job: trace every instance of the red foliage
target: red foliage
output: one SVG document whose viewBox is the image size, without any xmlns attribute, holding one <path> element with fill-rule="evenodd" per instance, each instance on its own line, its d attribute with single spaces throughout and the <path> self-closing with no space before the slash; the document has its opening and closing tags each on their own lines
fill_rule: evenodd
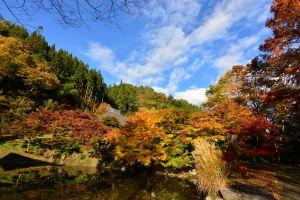
<svg viewBox="0 0 300 200">
<path fill-rule="evenodd" d="M 225 157 L 228 161 L 232 161 L 236 159 L 246 158 L 248 159 L 252 159 L 257 156 L 262 156 L 267 157 L 274 156 L 276 152 L 275 145 L 277 141 L 278 143 L 277 136 L 273 134 L 277 131 L 277 127 L 275 126 L 263 117 L 254 117 L 250 120 L 244 121 L 240 125 L 239 129 L 233 129 L 228 132 L 232 135 L 235 135 L 235 139 L 229 143 L 226 152 Z"/>
<path fill-rule="evenodd" d="M 247 172 L 248 170 L 246 165 L 242 164 L 240 164 L 237 168 L 239 172 L 243 175 L 247 174 Z"/>
<path fill-rule="evenodd" d="M 57 110 L 55 111 L 51 110 L 43 109 L 38 112 L 29 116 L 26 121 L 26 125 L 32 127 L 38 131 L 43 131 L 45 130 L 51 132 L 60 133 L 64 133 L 69 131 L 74 138 L 80 140 L 87 145 L 91 145 L 93 141 L 103 138 L 109 128 L 103 125 L 102 125 L 96 117 L 88 113 L 84 112 L 80 110 Z"/>
</svg>

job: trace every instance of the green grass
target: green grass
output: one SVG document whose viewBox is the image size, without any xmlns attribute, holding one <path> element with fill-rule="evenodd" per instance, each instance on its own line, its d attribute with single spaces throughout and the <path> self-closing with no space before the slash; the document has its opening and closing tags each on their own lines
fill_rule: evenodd
<svg viewBox="0 0 300 200">
<path fill-rule="evenodd" d="M 17 139 L 19 140 L 10 141 L 3 143 L 0 144 L 0 148 L 4 149 L 15 150 L 21 150 L 23 145 L 24 140 Z"/>
</svg>

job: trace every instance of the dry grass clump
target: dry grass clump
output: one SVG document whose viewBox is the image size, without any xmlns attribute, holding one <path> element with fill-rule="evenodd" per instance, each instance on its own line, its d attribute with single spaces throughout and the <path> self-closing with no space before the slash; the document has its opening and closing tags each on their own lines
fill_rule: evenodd
<svg viewBox="0 0 300 200">
<path fill-rule="evenodd" d="M 107 103 L 104 102 L 100 104 L 96 110 L 96 114 L 101 115 L 105 113 L 105 112 L 111 108 L 111 105 Z"/>
<path fill-rule="evenodd" d="M 195 149 L 192 153 L 194 160 L 196 169 L 197 177 L 197 184 L 198 190 L 206 192 L 210 195 L 215 196 L 222 187 L 223 189 L 226 185 L 226 178 L 225 165 L 222 161 L 221 156 L 221 152 L 216 149 L 215 145 L 203 139 L 197 139 L 193 142 Z"/>
</svg>

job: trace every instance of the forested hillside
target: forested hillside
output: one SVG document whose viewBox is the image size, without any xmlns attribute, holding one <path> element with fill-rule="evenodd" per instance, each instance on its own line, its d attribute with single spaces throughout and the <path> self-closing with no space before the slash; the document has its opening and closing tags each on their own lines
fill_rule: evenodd
<svg viewBox="0 0 300 200">
<path fill-rule="evenodd" d="M 124 113 L 137 111 L 139 107 L 158 107 L 165 108 L 169 106 L 198 108 L 189 104 L 183 100 L 176 100 L 161 93 L 156 93 L 153 89 L 146 87 L 136 87 L 132 85 L 123 83 L 109 87 L 104 82 L 101 72 L 91 68 L 85 63 L 66 51 L 61 49 L 57 50 L 54 45 L 50 46 L 42 35 L 40 29 L 29 34 L 25 28 L 3 20 L 0 25 L 1 37 L 1 93 L 3 96 L 4 105 L 8 106 L 23 100 L 29 106 L 25 108 L 28 112 L 33 111 L 38 107 L 54 106 L 52 104 L 67 105 L 76 108 L 94 110 L 102 102 L 107 102 Z"/>
<path fill-rule="evenodd" d="M 11 105 L 16 104 L 20 101 L 24 101 L 24 105 L 29 105 L 25 108 L 29 112 L 42 105 L 47 106 L 47 103 L 53 103 L 56 101 L 60 104 L 66 104 L 80 108 L 92 108 L 101 102 L 105 96 L 105 90 L 106 86 L 100 72 L 90 68 L 76 57 L 64 50 L 56 50 L 54 45 L 50 47 L 44 37 L 40 34 L 38 30 L 30 34 L 24 28 L 11 23 L 7 21 L 2 21 L 0 26 L 1 34 L 1 85 L 2 95 L 6 96 L 5 101 Z"/>
</svg>

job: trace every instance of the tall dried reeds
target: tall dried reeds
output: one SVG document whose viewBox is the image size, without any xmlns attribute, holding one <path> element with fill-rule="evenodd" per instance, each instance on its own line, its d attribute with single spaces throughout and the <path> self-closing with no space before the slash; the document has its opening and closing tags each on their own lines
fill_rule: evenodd
<svg viewBox="0 0 300 200">
<path fill-rule="evenodd" d="M 196 169 L 197 177 L 197 184 L 198 190 L 205 192 L 214 197 L 222 187 L 223 189 L 226 185 L 226 176 L 225 165 L 222 161 L 221 156 L 221 152 L 216 149 L 215 145 L 203 139 L 198 138 L 193 142 L 195 149 L 192 153 L 194 160 Z"/>
</svg>

